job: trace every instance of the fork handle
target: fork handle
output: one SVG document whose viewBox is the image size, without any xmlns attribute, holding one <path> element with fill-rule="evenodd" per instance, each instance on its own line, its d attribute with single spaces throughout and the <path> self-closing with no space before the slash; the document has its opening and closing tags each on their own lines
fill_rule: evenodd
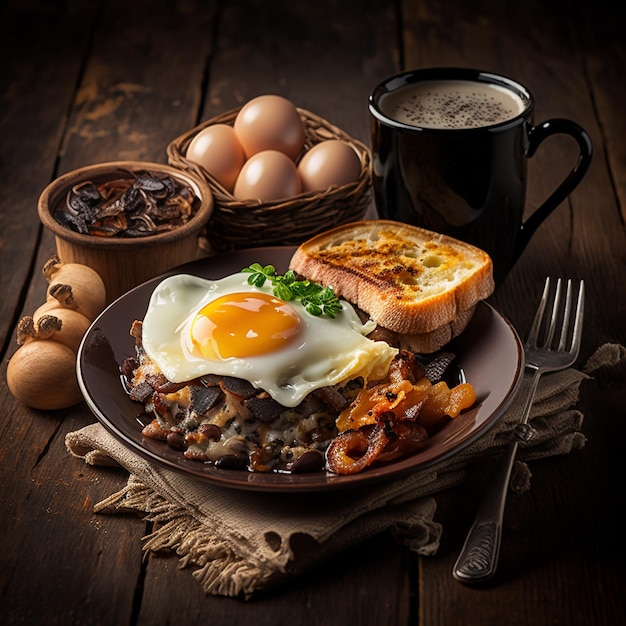
<svg viewBox="0 0 626 626">
<path fill-rule="evenodd" d="M 456 580 L 468 584 L 478 584 L 489 580 L 494 574 L 497 567 L 501 541 L 503 515 L 511 473 L 518 447 L 517 437 L 510 444 L 501 463 L 485 493 L 474 522 L 469 531 L 463 547 L 453 569 L 453 575 Z M 538 381 L 541 374 L 540 370 L 535 369 L 530 384 L 520 423 L 527 424 Z"/>
</svg>

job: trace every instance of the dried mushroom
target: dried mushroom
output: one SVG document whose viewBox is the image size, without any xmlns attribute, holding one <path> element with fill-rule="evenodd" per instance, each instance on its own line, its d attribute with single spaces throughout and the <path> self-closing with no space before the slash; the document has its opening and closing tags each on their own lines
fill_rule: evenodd
<svg viewBox="0 0 626 626">
<path fill-rule="evenodd" d="M 85 181 L 69 188 L 63 203 L 54 211 L 54 218 L 62 225 L 82 234 L 104 237 L 142 237 L 172 230 L 187 222 L 196 212 L 199 202 L 192 190 L 184 183 L 172 176 L 145 171 L 137 173 L 128 173 L 129 177 L 121 177 L 99 183 Z"/>
</svg>

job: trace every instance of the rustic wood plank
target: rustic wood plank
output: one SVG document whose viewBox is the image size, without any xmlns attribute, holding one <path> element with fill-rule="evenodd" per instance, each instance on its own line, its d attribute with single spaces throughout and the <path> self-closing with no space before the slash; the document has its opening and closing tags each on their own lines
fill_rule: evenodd
<svg viewBox="0 0 626 626">
<path fill-rule="evenodd" d="M 39 2 L 28 0 L 23 2 L 3 2 L 0 11 L 0 57 L 4 60 L 0 80 L 0 186 L 4 199 L 0 212 L 0 290 L 3 296 L 0 300 L 0 345 L 4 346 L 11 336 L 25 296 L 23 288 L 32 272 L 41 227 L 37 214 L 37 200 L 41 192 L 54 176 L 55 165 L 67 118 L 66 113 L 73 97 L 96 8 L 91 2 L 75 2 L 71 11 L 60 4 L 50 4 L 43 8 Z M 48 62 L 54 49 L 54 65 Z"/>
<path fill-rule="evenodd" d="M 485 623 L 534 624 L 612 622 L 621 614 L 613 601 L 604 604 L 599 598 L 616 597 L 623 581 L 610 550 L 615 534 L 608 509 L 617 488 L 611 477 L 619 462 L 612 442 L 619 436 L 618 425 L 596 422 L 596 407 L 589 404 L 590 390 L 582 395 L 581 406 L 588 418 L 583 429 L 590 439 L 586 449 L 569 457 L 533 464 L 533 490 L 522 497 L 511 497 L 507 506 L 500 578 L 483 590 L 469 589 L 458 584 L 449 576 L 480 494 L 480 482 L 439 498 L 443 519 L 455 519 L 458 523 L 449 526 L 438 558 L 424 561 L 424 622 L 431 624 L 460 623 L 468 610 L 481 614 Z M 557 8 L 485 2 L 471 5 L 422 3 L 414 10 L 409 2 L 404 5 L 406 66 L 447 65 L 475 66 L 512 75 L 531 87 L 538 99 L 536 121 L 552 117 L 569 117 L 587 129 L 596 145 L 602 145 L 603 138 L 594 113 L 594 95 L 585 79 L 585 58 L 578 43 L 584 39 L 571 17 L 576 7 L 563 3 Z M 492 300 L 500 310 L 514 322 L 523 336 L 527 331 L 545 274 L 587 279 L 588 290 L 587 305 L 588 332 L 584 336 L 581 362 L 604 340 L 624 340 L 623 313 L 626 308 L 623 291 L 618 286 L 626 241 L 604 154 L 600 151 L 582 184 L 541 227 L 513 272 Z M 529 165 L 529 207 L 540 204 L 573 161 L 571 141 L 557 139 L 548 142 Z M 605 451 L 606 482 L 586 486 L 584 477 L 597 470 L 597 455 Z M 607 399 L 611 412 L 620 411 L 618 393 L 616 389 Z M 546 596 L 541 589 L 563 588 L 563 595 Z M 608 77 L 620 67 L 609 62 L 605 70 Z M 529 560 L 527 555 L 539 555 L 539 559 Z M 608 116 L 612 105 L 604 105 Z"/>
<path fill-rule="evenodd" d="M 149 3 L 112 0 L 106 3 L 71 114 L 65 140 L 65 151 L 60 170 L 65 171 L 91 163 L 115 160 L 134 160 L 166 162 L 166 147 L 171 140 L 195 123 L 202 93 L 203 75 L 206 60 L 212 52 L 211 32 L 217 3 L 196 1 L 174 3 L 163 0 Z"/>
<path fill-rule="evenodd" d="M 600 127 L 601 137 L 606 149 L 611 185 L 615 190 L 619 203 L 622 220 L 626 223 L 626 146 L 623 140 L 626 135 L 626 123 L 623 113 L 624 88 L 623 83 L 623 69 L 626 65 L 626 46 L 624 42 L 623 24 L 626 18 L 626 7 L 622 4 L 612 4 L 602 2 L 582 2 L 576 14 L 579 25 L 580 44 L 585 54 L 585 66 L 590 81 L 593 87 L 594 103 Z"/>
<path fill-rule="evenodd" d="M 369 126 L 367 99 L 372 88 L 387 75 L 396 71 L 398 58 L 393 7 L 369 0 L 359 3 L 356 10 L 354 3 L 342 3 L 329 1 L 304 3 L 300 2 L 287 3 L 275 0 L 258 3 L 253 0 L 244 0 L 234 3 L 226 3 L 221 16 L 218 43 L 211 71 L 203 119 L 242 105 L 252 97 L 267 93 L 276 93 L 293 100 L 295 104 L 325 118 L 360 140 L 369 142 Z"/>
<path fill-rule="evenodd" d="M 108 491 L 112 492 L 122 486 L 126 477 L 123 471 L 93 469 L 76 460 L 69 459 L 64 443 L 65 429 L 76 429 L 92 420 L 84 409 L 66 417 L 63 428 L 56 428 L 44 449 L 23 444 L 29 437 L 28 432 L 16 432 L 14 448 L 22 448 L 19 458 L 9 466 L 14 479 L 9 483 L 3 478 L 3 509 L 1 514 L 3 535 L 12 541 L 3 541 L 2 568 L 2 621 L 37 624 L 54 623 L 127 623 L 133 604 L 134 585 L 128 583 L 138 579 L 141 568 L 140 542 L 145 525 L 139 521 L 134 524 L 125 517 L 94 516 L 93 506 Z M 30 432 L 42 431 L 41 425 L 33 422 L 52 418 L 48 414 L 33 415 Z"/>
<path fill-rule="evenodd" d="M 143 568 L 140 541 L 146 526 L 139 519 L 93 516 L 92 504 L 120 488 L 126 475 L 87 469 L 81 461 L 69 458 L 63 442 L 66 433 L 95 420 L 84 405 L 53 413 L 33 411 L 16 403 L 3 385 L 1 391 L 3 407 L 10 417 L 1 423 L 3 464 L 13 470 L 2 474 L 2 491 L 20 509 L 2 508 L 2 525 L 15 539 L 2 554 L 2 595 L 12 600 L 2 605 L 2 616 L 16 616 L 32 623 L 46 623 L 58 619 L 67 623 L 126 623 L 133 620 L 135 586 L 141 581 Z M 69 123 L 65 120 L 79 75 L 75 74 L 71 81 L 72 90 L 59 111 L 51 106 L 49 124 L 61 122 L 60 128 L 42 129 L 42 161 L 47 167 L 47 176 L 95 161 L 128 158 L 148 158 L 165 162 L 166 142 L 196 121 L 203 79 L 204 62 L 210 51 L 210 34 L 215 4 L 183 3 L 172 8 L 163 3 L 150 14 L 145 3 L 110 3 L 104 8 L 95 29 L 80 88 L 72 107 Z M 34 277 L 23 307 L 29 313 L 40 304 L 45 293 L 45 281 L 38 270 L 54 248 L 53 238 L 45 232 L 34 261 Z M 46 54 L 39 61 L 17 46 L 21 61 L 32 72 L 45 73 L 54 39 L 42 37 L 41 52 Z M 56 25 L 49 15 L 32 8 L 23 14 L 24 27 L 41 22 L 41 31 Z M 80 70 L 83 52 L 69 49 L 65 52 Z M 15 245 L 32 238 L 21 232 L 15 236 Z M 72 23 L 63 12 L 58 19 L 61 26 Z M 57 149 L 63 141 L 63 154 L 57 168 Z M 28 602 L 34 590 L 38 595 L 38 603 Z M 29 441 L 30 455 L 23 454 L 24 442 Z M 68 551 L 68 536 L 77 552 Z M 54 148 L 44 152 L 44 139 Z M 62 507 L 69 507 L 66 522 Z M 28 282 L 24 274 L 19 279 L 24 285 Z M 65 28 L 67 38 L 75 33 Z M 195 39 L 186 36 L 196 31 Z"/>
<path fill-rule="evenodd" d="M 0 285 L 5 295 L 0 324 L 5 347 L 18 314 L 32 311 L 42 301 L 45 285 L 38 269 L 55 246 L 49 235 L 40 231 L 34 208 L 39 192 L 53 175 L 89 162 L 130 157 L 164 161 L 166 142 L 198 121 L 237 105 L 258 93 L 279 92 L 368 142 L 367 95 L 374 84 L 401 67 L 452 64 L 488 66 L 526 81 L 539 95 L 538 119 L 560 115 L 575 118 L 589 130 L 597 146 L 607 142 L 583 184 L 545 225 L 493 301 L 525 334 L 543 276 L 548 270 L 586 278 L 590 289 L 583 359 L 602 341 L 624 341 L 623 232 L 624 172 L 621 68 L 624 60 L 617 17 L 611 25 L 602 16 L 602 3 L 567 2 L 558 7 L 490 2 L 404 2 L 404 50 L 397 47 L 394 8 L 374 2 L 336 3 L 225 2 L 218 13 L 214 2 L 155 3 L 104 1 L 99 8 L 86 0 L 58 5 L 30 0 L 26 3 L 4 2 L 1 10 L 0 45 L 13 65 L 1 78 L 2 182 L 16 209 L 0 212 Z M 586 415 L 587 448 L 568 457 L 533 463 L 533 490 L 508 502 L 500 578 L 485 589 L 466 589 L 453 581 L 450 572 L 489 468 L 478 467 L 475 480 L 438 498 L 444 535 L 438 556 L 418 560 L 384 536 L 353 549 L 254 602 L 205 597 L 188 569 L 179 571 L 176 557 L 153 557 L 142 565 L 140 544 L 147 525 L 137 518 L 93 516 L 92 505 L 124 484 L 124 472 L 92 469 L 66 454 L 63 435 L 94 420 L 84 405 L 53 413 L 32 411 L 13 401 L 4 384 L 0 389 L 3 418 L 0 422 L 1 494 L 0 623 L 155 623 L 171 622 L 232 624 L 309 623 L 324 615 L 324 623 L 463 624 L 481 623 L 542 624 L 624 623 L 623 609 L 618 603 L 625 578 L 616 560 L 621 535 L 613 497 L 620 491 L 626 391 L 617 380 L 600 377 L 584 384 L 580 406 Z M 529 206 L 535 206 L 548 194 L 573 157 L 569 142 L 555 140 L 532 161 Z M 17 276 L 6 274 L 7 261 L 20 263 Z M 41 56 L 56 47 L 53 64 Z M 80 92 L 72 105 L 75 84 Z"/>
<path fill-rule="evenodd" d="M 410 624 L 407 599 L 411 591 L 406 578 L 401 588 L 396 586 L 393 571 L 400 572 L 407 569 L 407 553 L 398 550 L 390 537 L 384 535 L 364 545 L 352 548 L 333 560 L 279 587 L 248 601 L 230 598 L 204 596 L 189 570 L 179 570 L 176 559 L 169 557 L 150 557 L 151 562 L 147 575 L 138 626 L 172 622 L 180 617 L 182 607 L 186 607 L 185 623 L 201 624 L 210 614 L 211 624 L 227 626 L 245 626 L 252 623 L 262 626 L 272 626 L 276 624 L 308 624 L 319 623 L 320 615 L 327 626 L 343 626 L 350 621 L 361 624 Z M 164 605 L 160 599 L 165 596 L 173 599 Z"/>
<path fill-rule="evenodd" d="M 22 311 L 30 312 L 44 299 L 45 283 L 36 257 L 51 252 L 38 247 L 41 227 L 37 216 L 37 197 L 54 175 L 58 153 L 67 119 L 66 112 L 73 97 L 97 7 L 88 2 L 73 3 L 71 9 L 61 4 L 44 6 L 35 2 L 3 3 L 0 24 L 0 45 L 3 58 L 9 60 L 0 77 L 2 146 L 0 182 L 5 200 L 0 215 L 0 285 L 3 295 L 0 305 L 1 335 L 9 357 L 16 347 L 12 337 L 14 323 Z M 30 410 L 16 402 L 3 384 L 0 393 L 3 417 L 0 423 L 2 469 L 0 473 L 2 545 L 0 572 L 2 603 L 1 622 L 45 623 L 60 619 L 70 624 L 73 614 L 89 618 L 93 598 L 88 597 L 89 583 L 74 553 L 67 550 L 67 536 L 71 537 L 80 559 L 91 558 L 96 564 L 101 547 L 97 538 L 84 533 L 85 528 L 95 530 L 92 513 L 82 508 L 91 498 L 85 484 L 96 479 L 95 472 L 80 475 L 70 472 L 60 427 L 68 411 L 46 413 Z M 107 602 L 107 591 L 103 586 L 98 590 L 102 599 L 93 604 L 116 622 L 115 606 Z M 23 290 L 32 272 L 35 278 L 31 288 Z M 52 49 L 55 53 L 54 64 L 49 63 Z M 6 362 L 3 358 L 2 377 L 6 374 Z M 103 524 L 101 540 L 109 528 Z"/>
</svg>

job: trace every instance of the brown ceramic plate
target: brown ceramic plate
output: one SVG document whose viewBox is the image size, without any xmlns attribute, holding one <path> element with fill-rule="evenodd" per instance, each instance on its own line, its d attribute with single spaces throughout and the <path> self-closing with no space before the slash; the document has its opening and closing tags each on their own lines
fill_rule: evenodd
<svg viewBox="0 0 626 626">
<path fill-rule="evenodd" d="M 225 487 L 264 491 L 318 491 L 357 486 L 374 481 L 396 478 L 409 472 L 419 471 L 453 456 L 472 443 L 494 426 L 513 400 L 523 373 L 523 350 L 517 334 L 511 325 L 488 304 L 480 303 L 468 327 L 451 345 L 466 379 L 475 387 L 478 400 L 476 406 L 450 422 L 434 436 L 427 440 L 423 450 L 406 458 L 349 476 L 340 476 L 324 472 L 304 474 L 255 473 L 242 470 L 227 470 L 187 459 L 161 442 L 142 437 L 141 406 L 129 399 L 121 383 L 119 365 L 125 357 L 134 355 L 134 342 L 129 333 L 132 321 L 143 318 L 152 292 L 165 275 L 136 287 L 111 304 L 94 322 L 87 332 L 79 349 L 77 367 L 80 386 L 87 403 L 99 421 L 121 442 L 150 462 Z M 214 279 L 239 271 L 253 262 L 272 263 L 280 272 L 285 270 L 295 248 L 279 247 L 241 250 L 224 256 L 196 261 L 171 271 L 167 275 L 183 272 Z"/>
</svg>

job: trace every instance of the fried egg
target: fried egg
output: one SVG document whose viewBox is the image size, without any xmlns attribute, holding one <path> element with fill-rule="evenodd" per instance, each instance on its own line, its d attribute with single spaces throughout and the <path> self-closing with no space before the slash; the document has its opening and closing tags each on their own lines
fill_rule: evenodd
<svg viewBox="0 0 626 626">
<path fill-rule="evenodd" d="M 315 389 L 338 384 L 359 377 L 369 380 L 378 380 L 386 375 L 391 361 L 398 351 L 382 341 L 372 341 L 365 336 L 376 326 L 371 320 L 363 324 L 350 303 L 342 301 L 342 310 L 334 318 L 310 315 L 298 301 L 284 301 L 274 296 L 270 282 L 259 288 L 248 284 L 249 273 L 237 273 L 218 280 L 209 280 L 187 274 L 174 275 L 163 280 L 152 293 L 142 327 L 142 347 L 171 382 L 186 382 L 207 374 L 227 375 L 249 381 L 255 388 L 262 389 L 283 406 L 294 407 Z"/>
</svg>

